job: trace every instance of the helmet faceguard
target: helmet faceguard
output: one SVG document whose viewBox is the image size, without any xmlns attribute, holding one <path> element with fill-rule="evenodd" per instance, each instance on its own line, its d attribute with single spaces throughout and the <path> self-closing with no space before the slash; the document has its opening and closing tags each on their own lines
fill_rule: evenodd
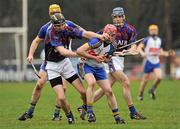
<svg viewBox="0 0 180 129">
<path fill-rule="evenodd" d="M 65 19 L 63 15 L 64 14 L 58 13 L 56 13 L 52 15 L 51 18 L 51 23 L 54 25 L 61 25 L 65 23 Z"/>
<path fill-rule="evenodd" d="M 117 7 L 113 9 L 111 16 L 112 16 L 114 25 L 119 26 L 123 25 L 122 24 L 122 22 L 126 21 L 125 20 L 125 16 L 124 9 L 120 7 Z M 123 18 L 123 21 L 121 19 L 121 21 L 116 19 L 117 17 L 119 17 Z M 116 18 L 115 18 L 115 17 L 116 17 Z"/>
<path fill-rule="evenodd" d="M 112 42 L 113 41 L 115 37 L 117 32 L 117 28 L 112 24 L 107 24 L 104 28 L 103 33 L 107 33 L 109 36 L 109 41 Z"/>
</svg>

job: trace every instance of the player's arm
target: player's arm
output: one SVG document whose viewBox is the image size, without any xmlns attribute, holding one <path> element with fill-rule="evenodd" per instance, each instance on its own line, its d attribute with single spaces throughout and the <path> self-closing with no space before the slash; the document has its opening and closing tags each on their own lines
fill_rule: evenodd
<svg viewBox="0 0 180 129">
<path fill-rule="evenodd" d="M 76 52 L 71 51 L 65 48 L 63 47 L 65 46 L 57 46 L 56 49 L 61 55 L 69 57 L 78 57 L 78 54 L 77 56 Z"/>
<path fill-rule="evenodd" d="M 44 39 L 42 39 L 37 36 L 35 36 L 37 37 L 33 40 L 29 50 L 29 53 L 27 59 L 30 64 L 33 60 L 33 57 L 36 50 L 40 42 L 43 42 Z"/>
<path fill-rule="evenodd" d="M 29 53 L 27 59 L 30 64 L 33 60 L 33 56 L 40 42 L 43 42 L 45 38 L 46 32 L 46 30 L 49 24 L 44 24 L 46 25 L 43 25 L 39 31 L 37 36 L 36 37 L 32 42 L 31 46 L 30 47 Z"/>
<path fill-rule="evenodd" d="M 141 56 L 144 58 L 146 57 L 146 53 L 144 51 L 144 43 L 142 42 L 138 45 L 137 49 Z"/>
<path fill-rule="evenodd" d="M 78 48 L 76 53 L 81 56 L 89 59 L 93 59 L 97 61 L 98 62 L 103 62 L 104 60 L 104 56 L 95 56 L 88 53 L 87 51 L 91 49 L 91 48 L 88 43 L 85 43 L 85 44 Z"/>
<path fill-rule="evenodd" d="M 106 41 L 109 37 L 109 35 L 105 33 L 101 35 L 102 34 L 98 34 L 91 31 L 86 31 L 84 30 L 82 34 L 82 38 L 83 37 L 90 39 L 94 37 L 97 38 L 98 38 L 104 41 L 105 39 Z"/>
<path fill-rule="evenodd" d="M 165 56 L 166 57 L 170 56 L 174 56 L 175 54 L 174 50 L 164 51 L 161 47 L 160 52 L 160 56 Z"/>
</svg>

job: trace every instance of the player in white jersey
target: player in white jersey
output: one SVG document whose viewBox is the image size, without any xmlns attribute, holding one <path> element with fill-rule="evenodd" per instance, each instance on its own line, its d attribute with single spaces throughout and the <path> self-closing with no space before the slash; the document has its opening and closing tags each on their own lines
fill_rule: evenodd
<svg viewBox="0 0 180 129">
<path fill-rule="evenodd" d="M 108 79 L 107 80 L 107 75 L 105 71 L 103 63 L 102 62 L 107 58 L 103 55 L 107 52 L 111 51 L 112 48 L 113 50 L 113 46 L 111 44 L 115 39 L 117 29 L 114 25 L 110 24 L 106 25 L 103 31 L 103 34 L 106 33 L 110 35 L 110 39 L 107 41 L 103 41 L 99 39 L 95 38 L 93 38 L 87 43 L 78 48 L 77 52 L 79 55 L 84 57 L 87 58 L 83 67 L 84 75 L 85 73 L 84 78 L 87 82 L 88 86 L 86 93 L 87 103 L 87 117 L 89 122 L 94 122 L 97 120 L 93 111 L 94 95 L 96 87 L 96 83 L 101 87 L 107 97 L 108 102 L 109 106 L 113 112 L 114 118 L 117 124 L 123 124 L 125 123 L 123 119 L 119 117 L 119 112 L 117 104 L 116 99 L 113 93 Z M 106 59 L 110 60 L 110 58 L 108 58 Z"/>
<path fill-rule="evenodd" d="M 152 86 L 148 91 L 148 92 L 151 96 L 153 100 L 154 99 L 156 98 L 155 94 L 155 90 L 162 79 L 162 71 L 160 65 L 160 56 L 171 56 L 175 54 L 174 51 L 164 51 L 161 47 L 162 42 L 160 37 L 158 37 L 158 26 L 156 25 L 150 25 L 149 28 L 149 36 L 145 38 L 143 42 L 139 44 L 138 49 L 140 53 L 140 54 L 144 59 L 144 75 L 143 75 L 139 90 L 137 99 L 139 100 L 143 100 L 143 93 L 146 85 L 149 79 L 150 74 L 153 72 L 155 75 L 155 80 Z"/>
</svg>

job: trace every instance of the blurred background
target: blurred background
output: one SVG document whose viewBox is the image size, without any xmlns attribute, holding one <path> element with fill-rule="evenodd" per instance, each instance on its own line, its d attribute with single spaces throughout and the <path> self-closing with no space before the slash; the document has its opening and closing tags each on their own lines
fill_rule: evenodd
<svg viewBox="0 0 180 129">
<path fill-rule="evenodd" d="M 159 35 L 162 39 L 163 43 L 162 45 L 164 50 L 173 49 L 176 51 L 176 56 L 172 58 L 163 58 L 161 59 L 163 71 L 166 78 L 171 79 L 180 79 L 180 23 L 179 25 L 180 17 L 179 9 L 180 5 L 180 1 L 176 0 L 116 0 L 0 0 L 0 45 L 1 43 L 0 52 L 0 81 L 25 81 L 23 80 L 31 81 L 37 79 L 33 72 L 29 64 L 27 64 L 26 59 L 29 47 L 32 41 L 36 36 L 41 26 L 49 21 L 48 6 L 55 3 L 60 5 L 64 14 L 65 18 L 74 22 L 84 28 L 96 32 L 108 23 L 112 23 L 111 12 L 113 8 L 119 6 L 124 8 L 127 22 L 135 26 L 138 32 L 138 38 L 144 37 L 148 35 L 147 30 L 149 24 L 158 24 L 160 32 Z M 142 59 L 139 55 L 135 57 L 127 57 L 125 60 L 125 71 L 132 80 L 141 78 L 142 72 Z M 38 70 L 42 61 L 41 56 L 44 45 L 41 43 L 35 54 L 35 65 Z M 73 40 L 72 45 L 72 49 L 75 50 L 79 46 L 86 41 L 85 39 L 83 40 Z M 72 59 L 74 66 L 76 66 L 77 59 Z"/>
</svg>

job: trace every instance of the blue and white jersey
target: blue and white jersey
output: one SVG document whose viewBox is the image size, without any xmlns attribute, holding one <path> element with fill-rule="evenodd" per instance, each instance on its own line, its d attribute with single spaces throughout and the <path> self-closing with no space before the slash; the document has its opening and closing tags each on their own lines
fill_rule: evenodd
<svg viewBox="0 0 180 129">
<path fill-rule="evenodd" d="M 88 52 L 90 54 L 96 56 L 103 55 L 105 54 L 113 49 L 114 49 L 112 45 L 108 43 L 104 42 L 97 38 L 92 38 L 88 43 L 91 48 Z M 86 62 L 86 64 L 90 65 L 88 66 L 97 67 L 104 67 L 104 64 L 102 63 L 98 63 L 96 60 L 92 59 L 87 59 Z"/>
<path fill-rule="evenodd" d="M 161 47 L 161 39 L 158 37 L 153 37 L 155 38 L 148 36 L 150 37 L 146 37 L 144 40 L 144 44 L 145 48 L 144 48 L 147 58 L 148 61 L 153 64 L 156 64 L 160 62 L 159 55 L 159 54 Z"/>
</svg>

